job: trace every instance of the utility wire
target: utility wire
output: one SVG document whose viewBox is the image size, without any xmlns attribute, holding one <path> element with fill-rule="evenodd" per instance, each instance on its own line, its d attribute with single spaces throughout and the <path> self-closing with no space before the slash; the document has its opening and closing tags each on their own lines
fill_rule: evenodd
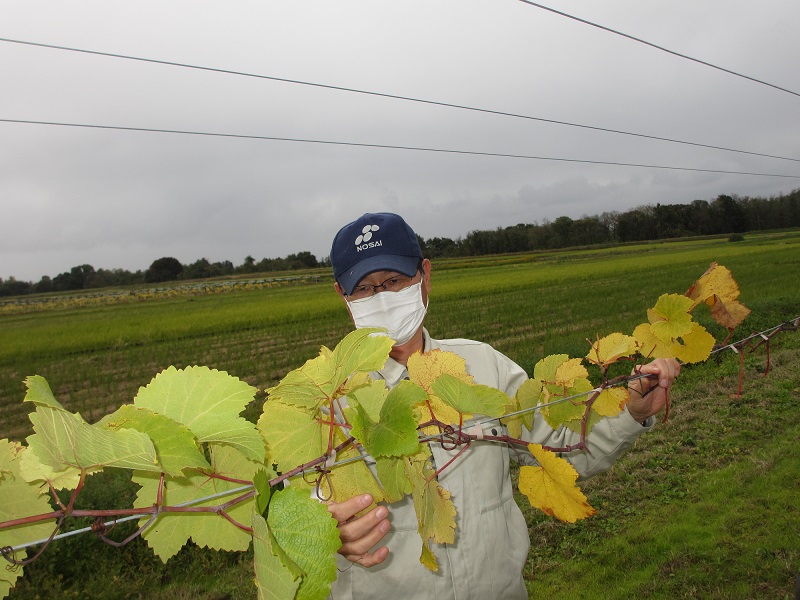
<svg viewBox="0 0 800 600">
<path fill-rule="evenodd" d="M 562 162 L 602 165 L 606 165 L 681 171 L 698 172 L 800 179 L 800 175 L 794 175 L 721 170 L 621 162 L 528 155 L 423 147 L 353 142 L 240 134 L 221 133 L 166 129 L 103 125 L 0 118 L 0 122 L 108 130 L 217 137 L 319 144 L 342 146 L 389 149 L 466 155 Z"/>
<path fill-rule="evenodd" d="M 519 0 L 522 2 L 529 5 L 546 10 L 559 15 L 629 39 L 673 55 L 682 58 L 698 63 L 729 74 L 785 92 L 800 97 L 800 93 L 739 73 L 687 55 L 676 52 L 634 36 L 595 23 L 554 9 L 537 3 L 530 0 Z"/>
<path fill-rule="evenodd" d="M 589 125 L 539 117 L 483 108 L 398 95 L 298 80 L 196 65 L 97 51 L 4 38 L 0 38 L 0 42 L 11 43 L 128 60 L 240 76 L 359 94 L 469 111 L 541 122 L 640 138 L 750 155 L 789 161 L 800 162 L 800 159 L 706 144 Z"/>
</svg>

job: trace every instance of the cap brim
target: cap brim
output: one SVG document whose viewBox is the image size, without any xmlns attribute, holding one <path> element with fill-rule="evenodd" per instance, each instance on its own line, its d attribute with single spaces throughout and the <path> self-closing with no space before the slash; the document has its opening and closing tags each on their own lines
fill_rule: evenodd
<svg viewBox="0 0 800 600">
<path fill-rule="evenodd" d="M 351 295 L 354 289 L 365 276 L 378 271 L 390 271 L 397 272 L 409 277 L 413 277 L 417 271 L 420 258 L 415 257 L 392 255 L 378 255 L 360 261 L 338 277 L 337 281 L 347 295 Z"/>
</svg>

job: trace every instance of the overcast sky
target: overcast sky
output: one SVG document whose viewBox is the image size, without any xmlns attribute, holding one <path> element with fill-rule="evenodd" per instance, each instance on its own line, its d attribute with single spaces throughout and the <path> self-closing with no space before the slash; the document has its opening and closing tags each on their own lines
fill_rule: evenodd
<svg viewBox="0 0 800 600">
<path fill-rule="evenodd" d="M 0 37 L 363 90 L 800 159 L 800 35 L 800 1 L 707 0 L 700 2 L 621 0 L 548 0 L 542 4 L 686 55 L 791 90 L 793 94 L 716 70 L 515 0 L 207 1 L 138 2 L 9 0 L 0 3 Z M 267 140 L 94 129 L 0 122 L 0 277 L 36 281 L 87 263 L 97 268 L 145 269 L 157 258 L 171 255 L 186 265 L 200 258 L 241 264 L 245 257 L 281 257 L 306 250 L 325 258 L 338 227 L 366 212 L 399 211 L 422 237 L 462 237 L 472 230 L 627 210 L 644 204 L 689 202 L 725 194 L 770 196 L 800 188 L 800 179 Z M 342 142 L 800 176 L 800 163 L 498 115 L 250 77 L 0 42 L 0 119 L 26 120 Z"/>
</svg>

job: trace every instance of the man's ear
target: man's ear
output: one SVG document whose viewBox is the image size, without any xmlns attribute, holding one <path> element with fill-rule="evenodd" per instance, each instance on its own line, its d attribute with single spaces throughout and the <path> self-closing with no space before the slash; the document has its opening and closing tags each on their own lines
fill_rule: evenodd
<svg viewBox="0 0 800 600">
<path fill-rule="evenodd" d="M 423 287 L 426 291 L 426 294 L 430 292 L 430 275 L 432 266 L 429 259 L 423 259 L 422 264 L 422 283 Z"/>
</svg>

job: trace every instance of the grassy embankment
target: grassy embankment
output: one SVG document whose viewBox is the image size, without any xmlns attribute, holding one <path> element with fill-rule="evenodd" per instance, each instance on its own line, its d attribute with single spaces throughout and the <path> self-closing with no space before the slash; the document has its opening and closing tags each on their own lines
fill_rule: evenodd
<svg viewBox="0 0 800 600">
<path fill-rule="evenodd" d="M 696 597 L 701 598 L 789 598 L 800 563 L 800 498 L 798 340 L 795 333 L 777 338 L 772 371 L 766 379 L 759 378 L 766 360 L 763 351 L 746 361 L 745 393 L 737 399 L 738 357 L 726 356 L 721 366 L 712 363 L 687 369 L 672 397 L 674 409 L 669 421 L 638 442 L 637 447 L 611 472 L 584 484 L 598 515 L 578 525 L 564 525 L 530 512 L 532 548 L 526 575 L 534 596 L 560 598 Z M 138 303 L 0 316 L 0 436 L 19 440 L 30 433 L 22 381 L 29 373 L 45 376 L 64 405 L 93 421 L 127 401 L 160 370 L 169 365 L 203 364 L 233 373 L 262 390 L 315 354 L 321 344 L 332 345 L 350 329 L 344 310 L 328 282 L 187 298 L 155 299 Z M 435 263 L 429 327 L 436 337 L 471 337 L 489 342 L 530 370 L 539 358 L 552 353 L 586 354 L 586 337 L 633 329 L 661 293 L 684 291 L 714 260 L 730 268 L 742 288 L 741 300 L 755 311 L 738 337 L 800 315 L 800 234 L 750 235 L 745 242 L 732 243 L 719 239 Z M 163 567 L 141 543 L 117 551 L 91 539 L 58 541 L 30 571 L 11 598 L 44 596 L 214 598 L 253 597 L 248 560 L 187 548 Z M 83 502 L 103 508 L 124 506 L 134 491 L 111 474 L 99 476 Z M 257 416 L 263 396 L 247 412 Z"/>
</svg>

